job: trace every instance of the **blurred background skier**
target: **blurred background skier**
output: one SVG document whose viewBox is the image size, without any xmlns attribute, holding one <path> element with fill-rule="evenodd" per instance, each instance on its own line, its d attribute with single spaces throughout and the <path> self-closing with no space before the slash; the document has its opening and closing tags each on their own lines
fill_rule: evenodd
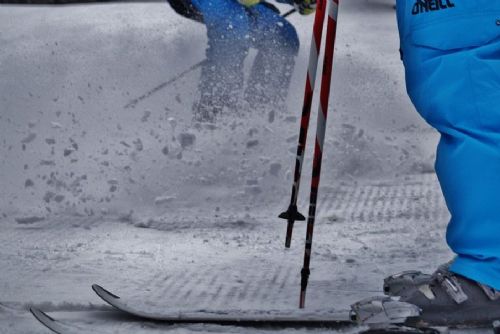
<svg viewBox="0 0 500 334">
<path fill-rule="evenodd" d="M 171 6 L 180 14 L 205 24 L 207 30 L 208 44 L 206 51 L 206 60 L 202 66 L 199 87 L 199 100 L 194 104 L 195 121 L 211 122 L 226 109 L 233 111 L 243 107 L 242 100 L 246 101 L 249 110 L 282 110 L 285 106 L 285 102 L 294 68 L 295 57 L 299 49 L 299 41 L 295 28 L 282 16 L 277 8 L 271 4 L 260 0 L 168 0 Z M 292 4 L 302 14 L 311 14 L 315 8 L 315 0 L 283 0 L 279 2 Z M 245 86 L 243 66 L 250 48 L 256 49 L 257 53 Z"/>
<path fill-rule="evenodd" d="M 412 0 L 397 0 L 397 10 L 401 44 L 401 52 L 406 72 L 406 84 L 408 93 L 417 110 L 428 123 L 440 132 L 441 136 L 437 150 L 436 171 L 451 217 L 447 230 L 447 241 L 456 256 L 452 261 L 441 266 L 431 275 L 415 271 L 407 272 L 389 277 L 385 281 L 384 289 L 387 294 L 400 296 L 402 301 L 418 306 L 421 311 L 420 325 L 467 325 L 491 322 L 500 319 L 500 79 L 500 2 L 487 0 L 444 0 L 434 1 Z"/>
</svg>

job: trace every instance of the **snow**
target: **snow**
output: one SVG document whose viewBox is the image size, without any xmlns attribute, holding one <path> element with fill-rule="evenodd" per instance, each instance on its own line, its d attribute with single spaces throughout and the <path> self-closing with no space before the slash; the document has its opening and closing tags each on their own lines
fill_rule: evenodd
<svg viewBox="0 0 500 334">
<path fill-rule="evenodd" d="M 166 86 L 161 85 L 203 60 L 206 41 L 204 26 L 179 17 L 165 3 L 121 3 L 54 7 L 0 5 L 0 186 L 0 328 L 2 333 L 41 333 L 41 326 L 25 311 L 30 303 L 75 323 L 91 323 L 97 328 L 122 333 L 263 332 L 258 330 L 213 326 L 165 326 L 134 320 L 116 321 L 117 315 L 104 306 L 89 287 L 96 282 L 115 292 L 169 307 L 246 308 L 293 308 L 297 305 L 304 227 L 297 222 L 291 250 L 284 250 L 284 222 L 274 217 L 287 207 L 290 194 L 307 59 L 313 17 L 290 16 L 290 21 L 296 26 L 302 43 L 285 112 L 241 110 L 238 114 L 225 114 L 214 127 L 193 125 L 191 107 L 195 99 L 199 67 Z M 307 302 L 310 309 L 344 309 L 352 302 L 379 291 L 383 276 L 405 269 L 429 270 L 452 256 L 444 243 L 444 228 L 448 218 L 432 167 L 437 135 L 420 118 L 407 99 L 391 0 L 351 0 L 341 3 L 329 121 L 327 131 L 316 233 L 313 248 L 313 268 Z M 312 149 L 306 154 L 300 204 L 301 212 L 306 213 Z M 302 328 L 282 332 L 310 332 Z M 313 128 L 307 141 L 312 144 Z"/>
</svg>

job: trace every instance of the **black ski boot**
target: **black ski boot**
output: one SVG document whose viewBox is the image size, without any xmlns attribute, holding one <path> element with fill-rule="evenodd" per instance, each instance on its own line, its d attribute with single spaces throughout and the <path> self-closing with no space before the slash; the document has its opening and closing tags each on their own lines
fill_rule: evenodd
<svg viewBox="0 0 500 334">
<path fill-rule="evenodd" d="M 386 277 L 384 280 L 383 290 L 385 295 L 391 296 L 395 296 L 406 297 L 410 295 L 421 285 L 430 282 L 432 275 L 423 273 L 420 271 L 405 271 Z"/>
<path fill-rule="evenodd" d="M 428 284 L 432 279 L 432 275 L 413 270 L 414 271 L 406 271 L 389 276 L 384 279 L 384 283 L 383 288 L 384 294 L 390 296 L 398 296 L 404 298 L 409 296 L 413 294 L 415 290 L 421 285 Z M 439 268 L 447 271 L 453 260 L 443 264 Z"/>
<path fill-rule="evenodd" d="M 417 318 L 409 319 L 409 324 L 420 327 L 439 326 L 458 327 L 462 326 L 469 327 L 473 327 L 485 325 L 490 325 L 496 320 L 500 320 L 500 292 L 490 287 L 449 271 L 447 265 L 439 268 L 432 276 L 428 283 L 419 285 L 410 295 L 401 298 L 400 301 L 414 305 L 421 309 L 421 315 Z"/>
</svg>

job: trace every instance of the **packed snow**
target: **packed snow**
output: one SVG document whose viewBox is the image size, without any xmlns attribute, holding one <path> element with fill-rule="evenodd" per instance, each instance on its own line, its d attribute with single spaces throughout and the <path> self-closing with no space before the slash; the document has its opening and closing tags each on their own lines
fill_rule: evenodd
<svg viewBox="0 0 500 334">
<path fill-rule="evenodd" d="M 169 308 L 179 307 L 289 309 L 297 307 L 304 232 L 303 224 L 296 223 L 292 249 L 284 250 L 284 222 L 275 217 L 288 206 L 292 178 L 313 16 L 289 16 L 299 34 L 301 46 L 285 112 L 244 110 L 223 116 L 212 126 L 194 124 L 192 117 L 200 70 L 195 65 L 203 60 L 206 45 L 205 26 L 179 17 L 165 2 L 50 6 L 0 5 L 0 271 L 0 333 L 47 333 L 26 310 L 30 304 L 68 321 L 115 333 L 263 332 L 257 329 L 200 325 L 165 326 L 120 317 L 95 296 L 89 287 L 96 282 L 122 295 Z M 448 215 L 432 168 L 437 134 L 422 121 L 406 97 L 393 5 L 391 0 L 349 0 L 341 3 L 327 135 L 307 308 L 345 310 L 351 302 L 379 292 L 383 276 L 405 269 L 428 270 L 450 258 L 443 236 Z M 307 213 L 312 150 L 307 151 L 299 209 Z M 319 329 L 295 329 L 282 332 L 323 332 Z M 247 73 L 255 53 L 251 52 L 244 66 Z M 316 123 L 313 119 L 308 142 L 312 142 Z"/>
</svg>

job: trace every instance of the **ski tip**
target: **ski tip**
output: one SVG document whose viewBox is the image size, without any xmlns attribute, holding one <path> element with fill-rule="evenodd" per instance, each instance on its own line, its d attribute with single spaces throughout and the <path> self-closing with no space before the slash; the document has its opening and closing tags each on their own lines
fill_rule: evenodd
<svg viewBox="0 0 500 334">
<path fill-rule="evenodd" d="M 105 300 L 111 298 L 109 297 L 116 299 L 120 299 L 120 297 L 114 294 L 97 284 L 93 284 L 92 287 L 92 288 L 97 295 Z"/>
<path fill-rule="evenodd" d="M 29 310 L 36 319 L 43 323 L 46 323 L 48 319 L 48 321 L 55 321 L 55 320 L 44 312 L 39 309 L 35 307 L 31 306 L 29 309 Z"/>
</svg>

